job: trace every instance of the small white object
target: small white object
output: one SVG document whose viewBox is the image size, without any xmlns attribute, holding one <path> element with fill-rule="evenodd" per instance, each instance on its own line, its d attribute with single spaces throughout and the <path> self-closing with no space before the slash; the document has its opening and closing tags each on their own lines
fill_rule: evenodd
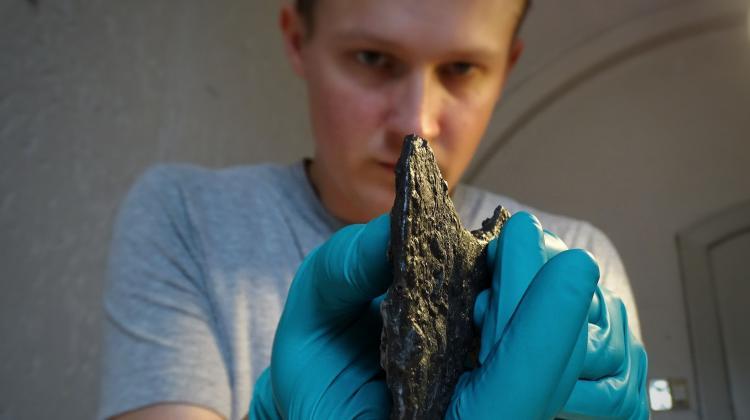
<svg viewBox="0 0 750 420">
<path fill-rule="evenodd" d="M 649 385 L 649 397 L 651 410 L 656 411 L 667 411 L 673 409 L 673 403 L 670 385 L 668 380 L 664 379 L 651 379 Z"/>
</svg>

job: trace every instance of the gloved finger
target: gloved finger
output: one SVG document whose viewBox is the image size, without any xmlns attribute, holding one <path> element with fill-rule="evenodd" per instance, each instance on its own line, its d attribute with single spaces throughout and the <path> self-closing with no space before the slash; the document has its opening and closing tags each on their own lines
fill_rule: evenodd
<svg viewBox="0 0 750 420">
<path fill-rule="evenodd" d="M 603 312 L 602 309 L 603 302 L 600 293 L 596 292 L 594 296 L 591 303 L 589 310 L 588 322 L 594 324 L 598 324 L 600 321 Z"/>
<path fill-rule="evenodd" d="M 358 319 L 347 331 L 336 337 L 328 348 L 326 353 L 339 353 L 335 356 L 341 367 L 330 371 L 334 373 L 326 382 L 328 385 L 319 398 L 314 399 L 319 402 L 314 410 L 317 418 L 325 419 L 332 418 L 385 418 L 390 411 L 391 399 L 385 380 L 385 374 L 380 365 L 379 338 L 382 329 L 377 302 L 372 301 L 362 319 Z M 341 398 L 343 394 L 351 397 Z M 358 350 L 352 354 L 352 349 Z"/>
<path fill-rule="evenodd" d="M 598 313 L 593 314 L 589 310 L 588 339 L 586 357 L 583 369 L 581 373 L 581 379 L 594 380 L 615 376 L 623 367 L 626 357 L 627 313 L 624 305 L 620 299 L 610 293 L 597 288 L 593 302 L 597 303 L 590 306 L 597 307 Z M 593 318 L 596 322 L 590 322 Z"/>
<path fill-rule="evenodd" d="M 544 236 L 545 252 L 546 260 L 550 259 L 554 256 L 563 251 L 568 249 L 567 245 L 556 234 L 544 228 L 543 232 Z M 498 238 L 495 238 L 488 243 L 487 254 L 488 259 L 487 260 L 488 266 L 493 272 L 495 264 L 495 257 L 498 245 Z"/>
<path fill-rule="evenodd" d="M 475 328 L 479 330 L 483 328 L 484 321 L 489 304 L 490 294 L 490 289 L 484 289 L 476 298 L 474 306 L 473 319 Z M 543 259 L 546 261 L 563 251 L 568 249 L 566 244 L 555 234 L 545 229 L 543 233 L 545 258 Z M 494 268 L 495 255 L 497 251 L 498 241 L 496 237 L 488 245 L 488 257 L 491 256 L 488 260 L 491 272 Z"/>
<path fill-rule="evenodd" d="M 581 370 L 585 359 L 587 340 L 587 324 L 585 321 L 581 326 L 577 341 L 574 346 L 572 354 L 568 360 L 562 375 L 558 378 L 556 387 L 547 405 L 547 410 L 544 418 L 550 418 L 561 409 L 569 398 L 575 385 L 579 379 Z"/>
<path fill-rule="evenodd" d="M 493 247 L 494 255 L 494 266 L 491 284 L 491 291 L 487 313 L 483 324 L 479 357 L 479 362 L 484 363 L 490 351 L 500 339 L 510 319 L 534 277 L 545 262 L 546 256 L 542 228 L 537 218 L 528 212 L 520 212 L 513 215 L 506 223 L 496 241 L 497 245 Z"/>
<path fill-rule="evenodd" d="M 543 229 L 544 235 L 545 252 L 546 260 L 549 260 L 556 255 L 563 251 L 568 249 L 567 245 L 557 235 L 547 229 Z"/>
<path fill-rule="evenodd" d="M 342 418 L 363 419 L 386 419 L 391 411 L 392 399 L 388 389 L 384 378 L 382 379 L 374 379 L 364 384 L 359 388 L 351 399 L 347 401 L 348 406 L 347 410 L 341 410 Z"/>
<path fill-rule="evenodd" d="M 351 338 L 357 342 L 341 343 L 348 348 L 355 348 L 359 349 L 354 358 L 348 359 L 346 366 L 337 370 L 337 374 L 330 379 L 328 386 L 319 400 L 319 404 L 315 410 L 316 414 L 315 418 L 325 419 L 336 418 L 361 418 L 386 419 L 391 410 L 392 399 L 387 387 L 385 374 L 380 365 L 379 339 L 382 328 L 378 313 L 375 309 L 377 305 L 373 303 L 368 308 L 367 315 L 357 321 L 357 325 L 351 329 L 354 333 Z M 341 348 L 338 344 L 331 349 Z M 341 398 L 342 395 L 348 395 L 348 398 Z"/>
<path fill-rule="evenodd" d="M 581 419 L 600 418 L 623 419 L 648 419 L 648 408 L 646 392 L 647 368 L 647 356 L 643 347 L 632 334 L 628 332 L 626 362 L 618 375 L 597 380 L 579 380 L 576 384 L 571 396 L 557 417 L 565 419 Z"/>
<path fill-rule="evenodd" d="M 497 418 L 542 418 L 553 410 L 548 403 L 557 391 L 558 380 L 567 369 L 576 370 L 567 365 L 581 336 L 581 329 L 585 322 L 590 301 L 599 277 L 598 266 L 590 255 L 582 250 L 569 250 L 561 253 L 545 264 L 534 278 L 513 316 L 503 337 L 492 349 L 485 363 L 473 372 L 461 393 L 452 403 L 451 410 L 459 410 L 462 418 L 484 418 L 488 412 Z M 512 393 L 501 391 L 513 389 Z"/>
<path fill-rule="evenodd" d="M 266 368 L 262 373 L 255 383 L 253 394 L 247 418 L 264 420 L 269 419 L 275 419 L 282 418 L 276 407 L 271 382 L 270 368 Z"/>
<path fill-rule="evenodd" d="M 315 277 L 314 294 L 309 298 L 319 300 L 319 307 L 335 313 L 360 307 L 386 291 L 392 280 L 389 264 L 387 260 L 387 249 L 390 236 L 390 216 L 385 214 L 364 225 L 351 225 L 334 234 L 327 242 L 318 249 L 311 265 Z"/>
<path fill-rule="evenodd" d="M 589 340 L 589 323 L 591 320 L 592 307 L 598 309 L 598 302 L 597 295 L 599 288 L 597 287 L 589 309 L 588 322 L 584 321 L 576 344 L 572 355 L 568 362 L 563 375 L 559 378 L 557 388 L 549 402 L 548 406 L 550 410 L 545 417 L 549 417 L 560 409 L 568 399 L 575 384 L 581 375 L 587 355 L 587 348 Z M 550 234 L 559 240 L 556 236 L 545 229 L 545 234 Z M 558 247 L 565 245 L 560 239 Z M 548 246 L 549 250 L 553 246 Z M 550 241 L 545 243 L 552 243 Z M 549 257 L 552 258 L 554 254 Z"/>
<path fill-rule="evenodd" d="M 379 353 L 380 342 L 383 324 L 383 320 L 380 307 L 385 297 L 385 294 L 377 297 L 370 302 L 362 316 L 363 320 L 359 322 L 363 323 L 362 328 L 369 332 L 366 336 L 365 340 L 361 343 L 363 346 L 377 348 Z"/>
<path fill-rule="evenodd" d="M 369 382 L 380 380 L 382 387 L 386 389 L 384 374 L 379 362 L 379 340 L 382 329 L 382 322 L 379 316 L 378 303 L 374 300 L 369 302 L 356 318 L 350 320 L 345 324 L 336 324 L 334 333 L 310 335 L 307 331 L 296 338 L 299 342 L 288 342 L 284 344 L 287 348 L 304 348 L 307 343 L 317 340 L 326 341 L 323 346 L 307 346 L 306 351 L 294 351 L 278 352 L 276 348 L 285 338 L 277 335 L 274 341 L 274 350 L 272 354 L 272 379 L 275 389 L 286 389 L 285 395 L 277 395 L 279 406 L 284 407 L 283 418 L 310 418 L 310 413 L 317 413 L 313 418 L 340 418 L 332 413 L 341 413 L 345 410 L 355 410 L 363 408 L 355 405 L 347 406 L 347 399 L 342 399 L 341 395 L 352 395 L 353 391 L 366 386 Z M 378 401 L 380 407 L 389 407 L 382 401 Z M 314 365 L 314 375 L 307 371 Z M 356 417 L 343 415 L 343 419 Z"/>
<path fill-rule="evenodd" d="M 474 326 L 477 330 L 481 331 L 483 327 L 484 321 L 489 303 L 490 297 L 490 289 L 485 289 L 477 295 L 476 299 L 475 299 L 473 315 Z"/>
</svg>

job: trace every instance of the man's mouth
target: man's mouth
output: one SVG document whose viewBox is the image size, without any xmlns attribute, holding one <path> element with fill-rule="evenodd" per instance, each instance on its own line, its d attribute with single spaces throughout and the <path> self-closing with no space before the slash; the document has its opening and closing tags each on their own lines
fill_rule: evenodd
<svg viewBox="0 0 750 420">
<path fill-rule="evenodd" d="M 396 163 L 382 162 L 378 162 L 379 166 L 391 172 L 393 172 L 395 171 Z"/>
</svg>

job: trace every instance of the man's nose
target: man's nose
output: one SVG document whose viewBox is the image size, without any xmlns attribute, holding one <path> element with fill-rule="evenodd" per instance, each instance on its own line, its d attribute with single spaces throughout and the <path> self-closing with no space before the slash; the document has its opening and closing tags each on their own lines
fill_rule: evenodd
<svg viewBox="0 0 750 420">
<path fill-rule="evenodd" d="M 443 99 L 438 81 L 434 80 L 428 72 L 414 72 L 400 80 L 395 88 L 391 100 L 390 112 L 388 118 L 388 129 L 401 137 L 410 134 L 415 134 L 428 140 L 432 140 L 438 137 L 440 133 L 440 103 Z"/>
</svg>

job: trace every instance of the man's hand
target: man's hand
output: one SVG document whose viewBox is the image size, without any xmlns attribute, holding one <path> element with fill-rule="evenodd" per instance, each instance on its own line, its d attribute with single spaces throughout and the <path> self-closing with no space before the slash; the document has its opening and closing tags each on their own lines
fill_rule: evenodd
<svg viewBox="0 0 750 420">
<path fill-rule="evenodd" d="M 480 366 L 461 377 L 446 417 L 470 419 L 539 418 L 648 418 L 645 391 L 646 363 L 644 350 L 628 332 L 625 310 L 620 301 L 596 288 L 600 270 L 588 252 L 568 249 L 560 239 L 543 230 L 536 219 L 525 212 L 511 217 L 499 238 L 490 244 L 488 256 L 493 274 L 492 287 L 478 296 L 474 318 L 481 331 Z M 339 232 L 305 259 L 296 274 L 275 338 L 271 365 L 257 381 L 250 413 L 250 418 L 352 418 L 364 415 L 374 418 L 388 418 L 391 402 L 379 362 L 380 315 L 378 298 L 392 281 L 386 257 L 389 217 L 381 217 L 366 225 L 353 225 Z"/>
<path fill-rule="evenodd" d="M 462 375 L 446 417 L 471 419 L 508 418 L 542 419 L 554 417 L 571 419 L 606 418 L 638 419 L 649 418 L 645 393 L 646 365 L 645 351 L 629 332 L 625 310 L 620 300 L 595 287 L 600 273 L 595 261 L 583 250 L 569 250 L 561 240 L 549 232 L 544 232 L 535 217 L 527 213 L 518 213 L 509 220 L 499 238 L 491 243 L 488 254 L 493 272 L 492 288 L 479 294 L 475 308 L 475 321 L 482 335 L 478 369 Z"/>
<path fill-rule="evenodd" d="M 621 300 L 605 290 L 598 289 L 589 313 L 587 350 L 583 367 L 570 397 L 557 417 L 565 419 L 584 419 L 599 418 L 622 419 L 648 419 L 649 415 L 646 391 L 647 371 L 647 355 L 642 345 L 628 329 L 626 310 Z"/>
<path fill-rule="evenodd" d="M 390 411 L 391 400 L 379 362 L 379 345 L 382 326 L 379 310 L 380 299 L 375 299 L 386 291 L 392 280 L 390 269 L 386 256 L 389 237 L 390 218 L 382 216 L 365 225 L 354 225 L 344 228 L 305 258 L 294 278 L 274 340 L 270 368 L 265 371 L 257 382 L 250 411 L 250 418 L 357 418 L 361 416 L 386 419 Z"/>
<path fill-rule="evenodd" d="M 150 406 L 121 414 L 110 419 L 112 420 L 223 420 L 222 416 L 210 409 L 193 405 L 185 404 L 176 404 L 164 403 Z"/>
</svg>

